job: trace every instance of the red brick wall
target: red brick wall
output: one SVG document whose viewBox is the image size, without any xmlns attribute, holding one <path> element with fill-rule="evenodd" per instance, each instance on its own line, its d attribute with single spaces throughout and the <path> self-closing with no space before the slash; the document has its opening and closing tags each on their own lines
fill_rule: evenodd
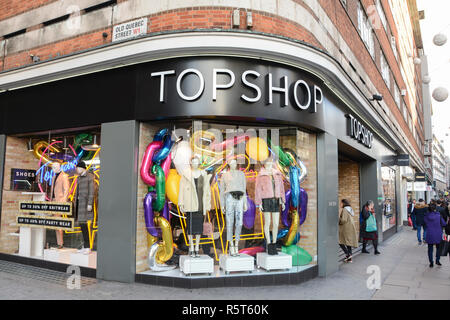
<svg viewBox="0 0 450 320">
<path fill-rule="evenodd" d="M 374 62 L 360 37 L 357 28 L 357 4 L 359 0 L 347 0 L 347 8 L 344 8 L 339 0 L 319 0 L 321 5 L 342 36 L 344 40 L 369 76 L 386 103 L 402 129 L 407 135 L 418 154 L 422 154 L 393 98 L 394 85 L 390 91 L 386 86 L 380 72 L 380 48 L 382 48 L 390 65 L 391 73 L 400 88 L 405 88 L 397 62 L 393 54 L 390 44 L 390 35 L 386 35 L 384 28 L 375 31 L 375 47 L 376 57 Z M 196 7 L 165 11 L 149 16 L 148 23 L 148 33 L 178 30 L 209 29 L 232 29 L 231 16 L 234 8 L 228 7 Z M 53 43 L 8 55 L 0 63 L 0 70 L 6 70 L 32 64 L 30 54 L 39 56 L 41 61 L 95 47 L 111 42 L 111 26 L 104 29 Z M 324 49 L 313 35 L 300 25 L 287 19 L 260 11 L 253 11 L 253 24 L 252 31 L 279 35 L 304 41 L 320 49 Z M 44 0 L 24 1 L 12 1 L 0 0 L 0 20 L 6 17 L 5 11 L 13 15 L 49 2 Z M 397 36 L 396 30 L 387 0 L 382 0 L 388 21 L 392 29 L 392 33 Z M 241 10 L 241 24 L 239 29 L 246 29 L 245 22 L 246 14 L 245 10 Z M 298 4 L 302 5 L 318 20 L 320 19 L 300 0 L 296 0 Z M 374 0 L 362 0 L 364 8 L 374 4 Z M 409 106 L 409 100 L 406 96 L 405 101 L 411 111 L 415 106 Z M 109 33 L 107 38 L 102 37 L 103 32 Z M 2 6 L 9 9 L 1 11 Z"/>
<path fill-rule="evenodd" d="M 57 0 L 0 0 L 0 20 L 2 20 L 19 14 L 24 12 L 55 1 Z"/>
<path fill-rule="evenodd" d="M 339 204 L 340 204 L 342 199 L 348 199 L 355 213 L 354 220 L 357 230 L 359 230 L 359 223 L 360 201 L 360 182 L 359 163 L 349 160 L 344 161 L 339 161 L 338 168 L 339 190 L 338 194 Z"/>
</svg>

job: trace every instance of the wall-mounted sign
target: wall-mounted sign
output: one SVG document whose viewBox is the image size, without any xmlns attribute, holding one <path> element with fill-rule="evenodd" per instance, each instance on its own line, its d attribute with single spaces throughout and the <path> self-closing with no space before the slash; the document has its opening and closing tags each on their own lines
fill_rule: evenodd
<svg viewBox="0 0 450 320">
<path fill-rule="evenodd" d="M 358 120 L 351 115 L 347 113 L 348 123 L 348 135 L 367 147 L 370 148 L 372 147 L 373 137 L 373 133 L 369 130 Z"/>
<path fill-rule="evenodd" d="M 427 191 L 427 183 L 425 181 L 421 181 L 417 182 L 418 181 L 414 182 L 414 191 L 418 192 L 419 190 L 419 192 L 423 191 Z"/>
<path fill-rule="evenodd" d="M 415 177 L 415 181 L 426 181 L 426 178 L 425 173 L 420 172 L 416 172 Z"/>
<path fill-rule="evenodd" d="M 27 227 L 38 227 L 50 229 L 61 230 L 73 231 L 74 227 L 74 219 L 72 218 L 47 217 L 43 216 L 27 215 L 18 215 L 17 218 L 17 225 Z"/>
<path fill-rule="evenodd" d="M 140 19 L 124 23 L 113 27 L 113 31 L 112 42 L 124 40 L 136 37 L 143 34 L 147 34 L 147 18 Z"/>
<path fill-rule="evenodd" d="M 40 213 L 53 214 L 57 214 L 72 215 L 72 202 L 57 202 L 35 201 L 24 201 L 20 202 L 19 211 L 26 213 Z"/>
<path fill-rule="evenodd" d="M 382 163 L 387 166 L 393 166 L 395 165 L 403 167 L 409 167 L 410 162 L 408 154 L 403 154 L 399 155 L 391 156 L 386 156 L 382 157 Z"/>
<path fill-rule="evenodd" d="M 323 101 L 323 96 L 322 91 L 317 85 L 308 84 L 304 79 L 291 79 L 288 75 L 276 74 L 272 72 L 263 74 L 255 70 L 246 70 L 241 73 L 228 68 L 212 68 L 209 72 L 212 79 L 212 84 L 205 81 L 205 76 L 200 70 L 193 68 L 187 68 L 178 73 L 174 70 L 166 70 L 153 72 L 149 75 L 159 80 L 159 102 L 164 104 L 167 100 L 168 92 L 176 93 L 178 97 L 185 101 L 195 101 L 201 98 L 204 94 L 210 96 L 212 101 L 218 101 L 218 91 L 225 91 L 235 86 L 245 88 L 238 97 L 241 101 L 252 104 L 262 101 L 267 105 L 274 105 L 274 96 L 279 96 L 280 107 L 286 107 L 291 105 L 298 110 L 308 110 L 312 113 L 317 113 L 317 108 Z M 167 88 L 166 83 L 168 78 L 176 78 L 176 88 Z M 259 86 L 255 81 L 264 79 L 264 86 Z M 186 90 L 182 87 L 187 87 L 191 90 Z M 188 86 L 185 82 L 189 82 Z"/>
<path fill-rule="evenodd" d="M 10 189 L 13 191 L 34 191 L 34 188 L 36 184 L 35 179 L 36 181 L 36 170 L 13 168 L 12 167 L 11 172 Z"/>
</svg>

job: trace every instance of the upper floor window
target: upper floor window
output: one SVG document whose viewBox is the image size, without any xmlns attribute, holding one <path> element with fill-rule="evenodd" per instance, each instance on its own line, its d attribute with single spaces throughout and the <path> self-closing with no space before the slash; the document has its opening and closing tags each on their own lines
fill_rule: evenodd
<svg viewBox="0 0 450 320">
<path fill-rule="evenodd" d="M 372 58 L 374 58 L 375 52 L 374 47 L 374 43 L 373 32 L 371 24 L 365 12 L 364 11 L 360 2 L 358 2 L 358 27 L 361 37 L 363 41 L 367 47 Z"/>
<path fill-rule="evenodd" d="M 376 5 L 377 11 L 379 15 L 381 21 L 385 30 L 387 31 L 387 21 L 386 16 L 385 14 L 380 0 L 376 0 Z"/>
<path fill-rule="evenodd" d="M 388 88 L 390 88 L 390 71 L 389 66 L 383 53 L 381 52 L 380 62 L 381 68 L 381 73 L 384 80 Z"/>
<path fill-rule="evenodd" d="M 395 57 L 398 61 L 398 54 L 396 46 L 396 40 L 395 36 L 391 35 L 391 47 L 393 51 Z"/>
<path fill-rule="evenodd" d="M 394 98 L 398 108 L 401 109 L 401 103 L 400 92 L 398 87 L 396 83 L 394 83 Z"/>
</svg>

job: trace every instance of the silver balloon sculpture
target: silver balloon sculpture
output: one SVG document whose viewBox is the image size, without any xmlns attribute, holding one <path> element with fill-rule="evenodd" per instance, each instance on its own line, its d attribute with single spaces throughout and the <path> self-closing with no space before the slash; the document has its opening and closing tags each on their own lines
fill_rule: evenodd
<svg viewBox="0 0 450 320">
<path fill-rule="evenodd" d="M 424 84 L 429 84 L 431 81 L 431 77 L 428 75 L 424 75 L 422 81 Z"/>
<path fill-rule="evenodd" d="M 159 243 L 157 242 L 150 247 L 148 258 L 148 262 L 149 268 L 153 271 L 167 271 L 172 270 L 176 268 L 176 266 L 172 265 L 170 266 L 165 264 L 161 264 L 157 263 L 156 258 L 156 254 L 159 248 Z"/>
</svg>

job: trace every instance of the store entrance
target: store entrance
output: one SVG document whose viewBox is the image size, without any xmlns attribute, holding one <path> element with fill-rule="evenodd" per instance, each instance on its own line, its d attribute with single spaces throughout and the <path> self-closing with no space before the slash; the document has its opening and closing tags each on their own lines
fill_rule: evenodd
<svg viewBox="0 0 450 320">
<path fill-rule="evenodd" d="M 358 241 L 358 247 L 352 249 L 352 255 L 358 253 L 362 250 L 362 246 L 359 242 L 359 230 L 360 226 L 359 219 L 360 213 L 362 206 L 368 199 L 363 199 L 361 195 L 361 177 L 362 175 L 361 170 L 364 163 L 371 160 L 371 159 L 362 153 L 346 144 L 340 141 L 338 143 L 338 190 L 339 210 L 337 214 L 340 212 L 340 205 L 343 199 L 347 200 L 353 210 L 353 214 L 352 218 L 354 222 L 356 229 Z M 339 261 L 343 261 L 345 257 L 344 251 L 338 246 L 338 253 Z M 339 236 L 337 242 L 339 245 Z"/>
</svg>

